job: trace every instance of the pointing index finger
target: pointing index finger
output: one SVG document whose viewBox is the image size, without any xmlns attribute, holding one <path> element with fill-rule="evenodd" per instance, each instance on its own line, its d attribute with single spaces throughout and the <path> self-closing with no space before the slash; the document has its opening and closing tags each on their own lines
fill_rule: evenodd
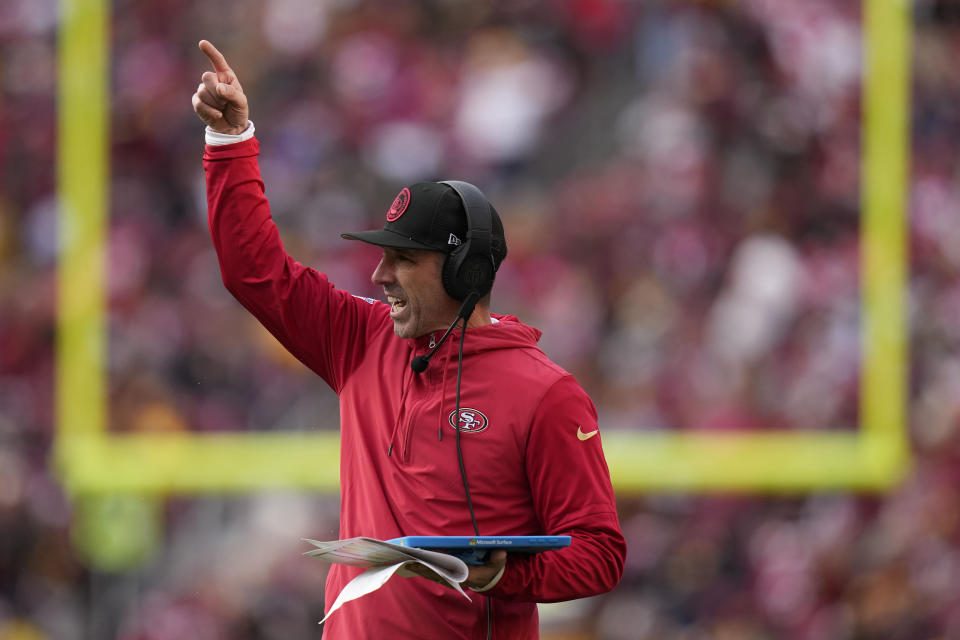
<svg viewBox="0 0 960 640">
<path fill-rule="evenodd" d="M 216 48 L 213 44 L 206 40 L 201 40 L 199 43 L 199 47 L 203 53 L 207 56 L 213 66 L 214 70 L 218 72 L 229 72 L 231 70 L 225 58 Z"/>
</svg>

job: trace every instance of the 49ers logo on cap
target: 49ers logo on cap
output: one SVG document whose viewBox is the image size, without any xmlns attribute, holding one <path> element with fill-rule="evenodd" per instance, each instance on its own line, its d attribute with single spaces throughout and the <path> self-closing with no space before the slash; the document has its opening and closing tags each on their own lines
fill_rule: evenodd
<svg viewBox="0 0 960 640">
<path fill-rule="evenodd" d="M 386 217 L 387 221 L 392 222 L 399 218 L 404 213 L 408 206 L 411 198 L 410 192 L 408 188 L 403 188 L 397 196 L 388 210 Z"/>
<path fill-rule="evenodd" d="M 459 429 L 462 433 L 477 433 L 486 430 L 488 426 L 488 419 L 483 413 L 477 410 L 468 408 L 460 408 Z M 448 421 L 451 427 L 458 428 L 455 422 L 455 415 L 456 411 L 453 411 L 449 414 Z"/>
</svg>

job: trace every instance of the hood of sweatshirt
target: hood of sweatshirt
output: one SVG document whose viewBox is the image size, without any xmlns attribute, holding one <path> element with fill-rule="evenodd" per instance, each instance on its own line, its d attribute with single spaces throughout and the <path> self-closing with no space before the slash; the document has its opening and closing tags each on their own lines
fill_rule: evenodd
<svg viewBox="0 0 960 640">
<path fill-rule="evenodd" d="M 467 329 L 464 341 L 464 357 L 492 350 L 516 348 L 535 348 L 543 332 L 521 322 L 516 316 L 491 314 L 493 324 Z M 444 332 L 439 330 L 417 338 L 409 339 L 414 353 L 420 355 L 426 352 L 442 337 Z M 436 355 L 450 354 L 457 356 L 462 330 L 458 328 L 452 331 Z"/>
</svg>

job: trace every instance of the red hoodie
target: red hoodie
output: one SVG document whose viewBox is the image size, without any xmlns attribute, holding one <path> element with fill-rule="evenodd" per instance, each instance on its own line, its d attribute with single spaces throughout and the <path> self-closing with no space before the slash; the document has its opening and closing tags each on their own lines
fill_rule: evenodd
<svg viewBox="0 0 960 640">
<path fill-rule="evenodd" d="M 493 638 L 538 638 L 537 602 L 566 600 L 607 592 L 621 578 L 625 549 L 593 405 L 572 376 L 550 361 L 536 345 L 541 333 L 510 316 L 495 316 L 496 323 L 466 331 L 461 392 L 461 447 L 476 517 L 482 535 L 555 534 L 572 536 L 570 548 L 527 556 L 511 554 L 499 584 L 483 594 L 471 593 L 472 603 L 450 589 L 423 579 L 392 579 L 380 590 L 344 605 L 326 623 L 324 636 L 337 639 L 379 638 L 486 638 L 488 598 L 493 600 Z M 270 215 L 256 159 L 259 143 L 255 139 L 227 146 L 207 146 L 205 156 L 210 228 L 226 287 L 298 358 L 339 393 L 341 412 L 341 538 L 364 536 L 386 539 L 407 535 L 473 535 L 457 459 L 454 422 L 459 330 L 453 333 L 421 375 L 410 370 L 411 358 L 426 351 L 435 334 L 411 340 L 396 337 L 387 304 L 353 296 L 334 287 L 323 274 L 299 264 L 286 254 Z M 334 564 L 327 579 L 326 608 L 359 570 Z"/>
</svg>

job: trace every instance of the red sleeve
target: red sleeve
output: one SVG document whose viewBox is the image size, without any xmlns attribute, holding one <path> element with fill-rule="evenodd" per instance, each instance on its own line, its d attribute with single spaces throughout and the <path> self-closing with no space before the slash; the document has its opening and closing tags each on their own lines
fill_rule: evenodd
<svg viewBox="0 0 960 640">
<path fill-rule="evenodd" d="M 239 143 L 220 146 L 206 145 L 204 163 L 207 185 L 208 221 L 225 286 L 293 355 L 319 375 L 338 393 L 363 355 L 365 346 L 388 319 L 386 305 L 357 298 L 333 287 L 324 275 L 295 261 L 284 250 L 278 231 L 271 217 L 257 161 L 259 145 L 255 138 Z"/>
<path fill-rule="evenodd" d="M 582 389 L 569 374 L 552 386 L 542 399 L 535 413 L 526 449 L 526 471 L 543 534 L 572 536 L 571 547 L 533 555 L 511 554 L 501 581 L 486 594 L 507 600 L 549 602 L 585 597 L 610 591 L 621 579 L 626 553 L 626 544 L 619 524 L 610 477 L 602 449 L 595 407 Z"/>
</svg>

